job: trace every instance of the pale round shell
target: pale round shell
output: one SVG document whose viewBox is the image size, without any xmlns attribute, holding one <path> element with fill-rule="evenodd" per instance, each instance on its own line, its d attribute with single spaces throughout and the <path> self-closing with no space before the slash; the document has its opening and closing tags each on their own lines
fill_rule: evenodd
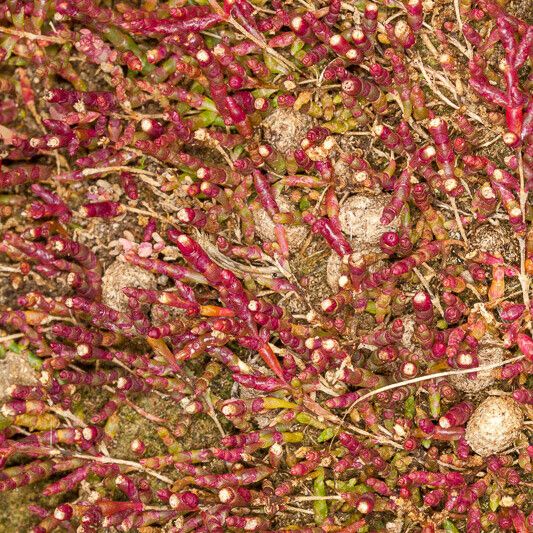
<svg viewBox="0 0 533 533">
<path fill-rule="evenodd" d="M 156 288 L 156 276 L 150 272 L 129 263 L 119 260 L 117 260 L 106 269 L 102 279 L 102 300 L 104 304 L 118 311 L 124 312 L 128 312 L 128 298 L 122 291 L 123 288 L 128 287 L 142 288 L 151 290 Z"/>
<path fill-rule="evenodd" d="M 499 396 L 490 396 L 478 406 L 467 423 L 465 435 L 465 439 L 474 452 L 482 456 L 486 456 L 501 452 L 510 446 L 518 436 L 523 423 L 523 414 L 519 406 L 512 398 Z"/>
</svg>

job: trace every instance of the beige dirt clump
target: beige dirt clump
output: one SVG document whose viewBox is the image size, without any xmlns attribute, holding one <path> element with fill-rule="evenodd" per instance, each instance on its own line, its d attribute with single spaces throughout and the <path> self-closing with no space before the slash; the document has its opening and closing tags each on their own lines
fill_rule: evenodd
<svg viewBox="0 0 533 533">
<path fill-rule="evenodd" d="M 404 328 L 404 330 L 401 341 L 401 346 L 406 348 L 412 352 L 417 352 L 417 347 L 414 343 L 413 336 L 414 338 L 415 327 L 416 323 L 414 315 L 410 314 L 409 315 L 405 315 L 401 318 Z"/>
<path fill-rule="evenodd" d="M 383 209 L 388 203 L 390 199 L 390 195 L 386 194 L 380 194 L 375 196 L 357 195 L 351 196 L 341 205 L 339 217 L 342 230 L 346 237 L 352 241 L 354 250 L 374 248 L 378 248 L 381 235 L 385 232 L 398 228 L 398 217 L 389 225 L 381 225 L 380 220 Z"/>
<path fill-rule="evenodd" d="M 263 242 L 267 241 L 276 242 L 275 225 L 272 219 L 263 208 L 251 210 L 254 219 L 255 229 L 257 235 Z M 308 225 L 284 225 L 287 237 L 288 245 L 291 252 L 297 251 L 303 242 L 309 231 Z M 275 194 L 275 198 L 279 207 L 282 212 L 292 212 L 294 209 L 290 202 L 283 195 Z"/>
<path fill-rule="evenodd" d="M 342 271 L 342 261 L 338 254 L 334 252 L 332 252 L 327 260 L 326 275 L 327 282 L 332 291 L 339 291 L 339 286 L 338 281 Z"/>
<path fill-rule="evenodd" d="M 315 121 L 312 117 L 289 108 L 278 107 L 265 117 L 262 124 L 263 132 L 263 140 L 272 145 L 274 149 L 284 155 L 291 155 L 294 150 L 298 149 L 308 130 L 315 126 Z"/>
<path fill-rule="evenodd" d="M 487 223 L 485 223 L 476 228 L 469 237 L 469 247 L 471 251 L 478 250 L 487 252 L 493 254 L 497 252 L 504 258 L 507 263 L 519 263 L 520 259 L 520 254 L 518 242 L 512 230 L 509 225 L 500 223 L 497 227 Z"/>
<path fill-rule="evenodd" d="M 450 383 L 458 390 L 467 393 L 473 394 L 485 389 L 492 385 L 495 380 L 494 370 L 486 370 L 475 373 L 477 374 L 473 379 L 470 374 L 463 374 L 450 376 Z M 483 366 L 495 363 L 499 363 L 504 360 L 505 350 L 500 346 L 495 343 L 492 337 L 485 335 L 481 340 L 478 347 L 478 354 L 479 366 Z"/>
<path fill-rule="evenodd" d="M 7 351 L 5 357 L 0 360 L 0 404 L 8 398 L 7 391 L 9 387 L 16 384 L 27 385 L 37 384 L 37 374 L 28 361 L 25 352 L 17 353 L 11 351 Z"/>
<path fill-rule="evenodd" d="M 478 406 L 467 423 L 465 435 L 465 439 L 474 452 L 482 456 L 486 456 L 501 452 L 510 446 L 518 436 L 523 423 L 523 414 L 519 406 L 512 398 L 499 396 L 490 396 Z"/>
<path fill-rule="evenodd" d="M 332 291 L 338 291 L 340 287 L 338 283 L 339 278 L 342 272 L 347 273 L 347 267 L 343 268 L 342 261 L 338 254 L 332 251 L 327 261 L 326 274 L 327 282 Z M 354 248 L 355 252 L 362 255 L 374 253 L 379 253 L 380 251 L 379 247 L 371 245 L 367 246 L 363 243 Z M 368 270 L 370 273 L 374 273 L 385 266 L 385 262 L 380 260 L 369 266 Z M 354 241 L 350 243 L 354 246 Z"/>
<path fill-rule="evenodd" d="M 338 184 L 338 190 L 342 190 L 346 189 L 351 191 L 358 190 L 364 190 L 369 191 L 368 184 L 369 178 L 368 173 L 351 167 L 348 161 L 351 155 L 364 159 L 370 144 L 369 137 L 364 137 L 344 135 L 334 135 L 338 148 L 333 158 L 333 163 L 336 183 Z M 377 193 L 380 189 L 376 186 L 375 190 Z"/>
<path fill-rule="evenodd" d="M 102 302 L 118 311 L 124 312 L 128 312 L 128 298 L 122 291 L 123 288 L 128 287 L 142 288 L 151 290 L 156 289 L 156 282 L 157 278 L 154 274 L 134 265 L 127 263 L 119 259 L 112 263 L 106 270 L 102 279 Z"/>
</svg>

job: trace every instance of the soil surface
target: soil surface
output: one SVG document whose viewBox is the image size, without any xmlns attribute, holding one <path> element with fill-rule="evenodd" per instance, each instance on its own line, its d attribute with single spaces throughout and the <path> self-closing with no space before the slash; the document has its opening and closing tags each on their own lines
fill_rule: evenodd
<svg viewBox="0 0 533 533">
<path fill-rule="evenodd" d="M 164 235 L 167 229 L 177 225 L 176 212 L 186 204 L 184 186 L 191 179 L 174 166 L 144 154 L 136 164 L 147 172 L 138 178 L 139 200 L 127 199 L 120 186 L 117 172 L 99 179 L 71 185 L 57 185 L 55 189 L 74 211 L 68 227 L 73 235 L 97 254 L 104 272 L 104 301 L 117 310 L 126 311 L 128 300 L 119 290 L 126 286 L 167 289 L 172 285 L 165 276 L 156 276 L 126 265 L 121 256 L 131 243 L 140 243 L 150 216 L 158 221 L 157 233 Z M 187 420 L 175 407 L 175 401 L 160 395 L 131 395 L 131 405 L 122 405 L 116 412 L 114 437 L 108 446 L 109 454 L 120 459 L 136 459 L 129 447 L 134 438 L 142 439 L 147 448 L 146 456 L 162 455 L 168 452 L 161 438 L 161 428 L 172 430 L 183 426 L 183 432 L 177 440 L 180 450 L 193 450 L 217 445 L 222 435 L 234 431 L 232 424 L 222 416 L 196 415 Z M 358 252 L 375 253 L 383 226 L 379 226 L 379 213 L 387 199 L 373 194 L 368 201 L 359 175 L 341 162 L 342 153 L 364 154 L 370 164 L 383 168 L 389 157 L 388 153 L 373 148 L 364 126 L 353 132 L 336 135 L 339 158 L 341 224 L 345 234 Z M 320 303 L 338 290 L 333 281 L 347 270 L 319 236 L 311 233 L 306 225 L 294 224 L 288 231 L 292 280 L 297 282 L 297 290 L 287 296 L 272 295 L 272 301 L 294 316 L 303 317 L 311 311 L 320 311 Z M 459 213 L 472 221 L 465 229 L 469 248 L 442 259 L 428 261 L 423 274 L 428 287 L 437 294 L 442 288 L 442 272 L 463 260 L 469 252 L 480 250 L 501 254 L 507 264 L 516 265 L 519 260 L 518 244 L 508 223 L 500 215 L 485 223 L 477 223 L 469 210 L 469 202 L 458 202 Z M 64 501 L 72 501 L 76 494 L 67 493 L 58 497 L 45 498 L 40 493 L 47 483 L 43 482 L 0 494 L 0 533 L 26 533 L 39 521 L 25 509 L 29 503 L 51 508 Z M 0 309 L 16 307 L 17 295 L 37 290 L 51 296 L 68 294 L 69 288 L 64 273 L 52 278 L 34 270 L 22 277 L 14 261 L 0 255 Z M 299 147 L 305 132 L 317 122 L 307 115 L 296 121 L 288 111 L 277 109 L 257 129 L 257 141 L 269 141 L 279 152 L 286 154 Z M 25 346 L 16 344 L 0 358 L 0 402 L 4 400 L 6 388 L 16 383 L 34 383 L 37 375 L 33 355 Z M 490 122 L 490 110 L 464 85 L 465 99 L 487 125 L 476 154 L 489 156 L 501 165 L 510 152 L 502 142 L 490 143 L 502 130 Z M 80 388 L 73 395 L 72 413 L 87 422 L 112 396 L 106 388 Z M 378 323 L 372 314 L 361 315 L 351 312 L 338 315 L 349 324 L 343 341 L 355 350 L 357 338 L 376 329 Z M 84 217 L 79 208 L 89 200 L 120 200 L 124 213 L 110 221 Z M 431 71 L 441 68 L 432 50 L 443 51 L 436 37 L 419 39 L 412 53 Z M 223 370 L 211 384 L 211 391 L 219 398 L 245 397 L 244 390 L 235 384 L 227 370 Z M 109 86 L 105 75 L 92 64 L 71 61 L 90 90 L 102 90 Z M 217 149 L 193 142 L 181 147 L 184 152 L 216 165 L 225 161 Z M 274 223 L 264 210 L 258 208 L 253 215 L 258 228 L 257 244 L 275 240 Z M 0 231 L 23 231 L 30 220 L 21 207 L 0 219 Z M 453 2 L 436 0 L 427 14 L 426 21 L 435 28 L 453 12 Z M 438 86 L 445 98 L 453 98 L 457 79 L 466 78 L 466 58 L 455 49 L 447 50 L 457 61 L 457 70 L 452 77 L 452 87 Z M 279 201 L 283 211 L 323 200 L 312 190 L 307 190 L 306 195 L 291 197 L 288 193 Z M 456 112 L 434 93 L 428 108 L 453 123 Z M 532 21 L 529 0 L 512 1 L 505 6 L 512 14 Z M 39 101 L 47 88 L 33 67 L 29 67 L 32 88 L 36 93 L 37 115 L 42 111 Z M 241 228 L 230 216 L 225 222 L 220 234 L 242 244 Z M 479 388 L 463 382 L 461 390 L 480 400 L 486 396 L 486 387 L 493 383 L 492 377 L 482 375 L 485 386 Z M 441 207 L 448 217 L 450 238 L 462 239 L 451 205 L 441 203 Z M 229 346 L 247 363 L 265 368 L 256 354 L 233 343 Z M 40 129 L 32 113 L 27 113 L 19 128 L 28 136 L 40 135 Z M 306 445 L 314 440 L 307 426 L 295 424 L 290 429 L 308 432 L 298 452 L 303 457 Z M 279 513 L 273 524 L 279 528 L 295 522 L 291 512 Z M 401 287 L 411 296 L 421 286 L 415 275 Z M 400 519 L 388 516 L 387 531 L 404 531 Z M 507 291 L 518 294 L 508 301 L 520 302 L 519 282 L 511 279 Z M 140 114 L 159 113 L 159 107 L 153 102 L 137 109 Z M 401 121 L 400 109 L 386 116 L 392 129 Z M 466 291 L 465 303 L 470 306 L 477 304 L 481 295 Z M 409 71 L 423 84 L 423 75 L 414 60 Z M 175 247 L 167 246 L 162 255 L 175 260 L 179 255 Z M 207 363 L 204 358 L 190 371 L 198 377 Z M 164 425 L 138 414 L 141 410 L 165 421 Z M 463 180 L 475 191 L 480 184 L 466 175 Z M 224 463 L 214 461 L 210 471 L 223 471 Z M 140 347 L 124 341 L 119 347 L 123 350 Z M 269 263 L 265 275 L 273 278 L 275 269 Z M 69 164 L 57 157 L 57 162 L 65 171 Z M 491 66 L 496 64 L 501 50 L 491 57 Z M 503 393 L 511 392 L 507 383 L 500 382 Z M 46 334 L 53 323 L 53 318 L 42 327 Z M 42 161 L 55 161 L 56 155 L 52 153 Z M 253 276 L 243 277 L 247 283 L 253 284 Z M 164 181 L 168 186 L 164 193 L 160 186 Z M 0 331 L 0 335 L 12 335 L 12 331 Z M 13 457 L 9 464 L 16 464 L 20 458 Z M 317 87 L 314 96 L 325 92 Z M 309 514 L 312 506 L 302 507 Z M 418 214 L 411 224 L 416 227 Z M 152 308 L 152 318 L 158 311 Z"/>
</svg>

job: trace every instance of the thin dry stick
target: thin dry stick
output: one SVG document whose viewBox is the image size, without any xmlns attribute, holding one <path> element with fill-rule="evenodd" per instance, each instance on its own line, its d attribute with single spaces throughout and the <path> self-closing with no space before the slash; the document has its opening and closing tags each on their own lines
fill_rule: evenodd
<svg viewBox="0 0 533 533">
<path fill-rule="evenodd" d="M 212 260 L 220 266 L 235 271 L 236 275 L 244 273 L 263 275 L 268 275 L 277 274 L 280 270 L 276 267 L 268 267 L 252 266 L 243 264 L 226 257 L 215 247 L 204 233 L 197 231 L 196 234 L 196 239 L 200 245 L 204 248 L 206 252 Z"/>
<path fill-rule="evenodd" d="M 530 280 L 525 270 L 526 248 L 525 238 L 522 236 L 519 237 L 520 255 L 520 272 L 519 279 L 522 290 L 524 304 L 526 309 L 530 309 L 530 295 L 529 297 Z M 526 220 L 526 205 L 528 194 L 525 189 L 525 181 L 523 165 L 522 150 L 519 150 L 519 166 L 520 188 L 519 201 L 520 199 L 520 206 L 522 213 L 522 219 L 525 224 Z M 532 331 L 532 324 L 530 318 L 528 321 L 528 327 L 531 333 Z"/>
<path fill-rule="evenodd" d="M 460 8 L 460 4 L 459 0 L 454 0 L 454 8 L 457 21 L 458 25 L 459 33 L 462 35 L 463 22 L 461 17 Z M 473 54 L 472 53 L 472 48 L 470 42 L 463 36 L 464 41 L 465 41 L 468 53 L 468 57 L 471 58 Z"/>
<path fill-rule="evenodd" d="M 482 144 L 479 145 L 478 148 L 485 148 L 493 144 L 499 140 L 502 136 L 501 132 L 500 134 L 496 135 L 497 136 L 492 139 L 487 141 Z"/>
<path fill-rule="evenodd" d="M 82 176 L 87 177 L 93 175 L 102 173 L 115 172 L 129 172 L 138 174 L 142 174 L 148 176 L 157 177 L 159 174 L 142 169 L 133 167 L 121 166 L 112 166 L 110 167 L 88 168 L 82 170 Z"/>
<path fill-rule="evenodd" d="M 144 215 L 156 218 L 170 225 L 178 227 L 178 224 L 176 222 L 169 218 L 163 216 L 151 211 L 145 210 L 123 205 L 123 210 L 142 215 Z"/>
<path fill-rule="evenodd" d="M 221 145 L 219 141 L 211 137 L 207 129 L 205 128 L 201 128 L 194 133 L 194 138 L 200 142 L 204 142 L 213 147 L 221 154 L 230 168 L 234 170 L 234 164 L 230 157 Z"/>
<path fill-rule="evenodd" d="M 148 468 L 143 467 L 141 464 L 132 461 L 119 459 L 111 457 L 102 457 L 84 454 L 76 453 L 70 455 L 71 457 L 89 460 L 90 461 L 98 462 L 108 464 L 120 464 L 128 466 L 136 470 L 144 472 L 170 485 L 171 485 L 175 482 L 166 476 L 160 474 Z"/>
<path fill-rule="evenodd" d="M 378 442 L 383 443 L 402 450 L 404 449 L 402 445 L 386 437 L 369 432 L 361 429 L 354 425 L 350 424 L 346 426 L 346 427 L 355 433 L 368 437 Z M 344 416 L 341 422 L 338 427 L 340 428 L 345 417 Z"/>
<path fill-rule="evenodd" d="M 19 334 L 14 334 L 6 336 L 0 337 L 0 342 L 6 342 L 14 340 L 25 336 L 24 335 L 23 333 L 17 333 Z"/>
<path fill-rule="evenodd" d="M 152 414 L 148 412 L 127 398 L 124 398 L 123 401 L 133 410 L 145 419 L 150 421 L 156 424 L 165 425 L 166 423 L 165 419 Z"/>
<path fill-rule="evenodd" d="M 466 374 L 493 369 L 524 359 L 524 354 L 504 361 L 481 366 L 469 369 L 456 370 L 440 372 L 417 377 L 412 379 L 391 384 L 369 392 L 354 401 L 348 409 L 343 418 L 344 419 L 353 409 L 356 405 L 382 392 L 406 386 L 412 384 L 447 376 Z"/>
<path fill-rule="evenodd" d="M 310 11 L 315 11 L 315 6 L 311 5 L 313 4 L 308 3 L 303 0 L 299 0 L 299 3 L 303 5 L 305 7 Z"/>
<path fill-rule="evenodd" d="M 468 248 L 468 241 L 466 235 L 466 233 L 459 214 L 455 198 L 451 196 L 450 201 L 450 202 L 452 206 L 456 222 L 462 238 Z"/>
<path fill-rule="evenodd" d="M 448 42 L 458 49 L 465 56 L 470 59 L 471 57 L 472 56 L 468 54 L 468 49 L 464 48 L 458 41 L 458 40 L 453 37 L 449 35 L 448 36 Z M 424 29 L 428 30 L 428 32 L 434 34 L 435 32 L 434 28 L 429 24 L 427 22 L 423 22 L 423 25 Z"/>
<path fill-rule="evenodd" d="M 421 39 L 423 40 L 424 44 L 434 57 L 438 59 L 440 54 L 439 53 L 433 44 L 431 40 L 427 34 L 425 33 L 421 33 Z"/>
<path fill-rule="evenodd" d="M 29 32 L 18 30 L 12 28 L 0 27 L 0 33 L 3 33 L 25 38 L 32 40 L 38 40 L 51 42 L 59 44 L 63 44 L 67 42 L 59 37 L 46 35 L 34 34 Z"/>
<path fill-rule="evenodd" d="M 164 166 L 166 170 L 175 170 L 178 168 L 169 164 L 171 163 L 164 162 L 148 154 L 146 154 L 140 150 L 134 148 L 128 147 L 124 147 L 123 150 L 129 152 L 138 156 L 143 157 L 155 163 L 160 166 Z"/>
<path fill-rule="evenodd" d="M 336 425 L 335 435 L 343 426 L 355 433 L 363 435 L 381 443 L 387 444 L 398 449 L 403 449 L 403 446 L 396 442 L 384 436 L 375 434 L 359 428 L 352 424 L 344 424 L 344 421 L 348 413 L 341 419 L 336 415 L 330 412 L 328 409 L 324 408 L 319 404 L 312 400 L 308 401 L 304 400 L 305 406 L 309 413 L 315 416 L 319 416 L 328 421 Z M 330 449 L 333 444 L 333 439 L 330 443 Z"/>
<path fill-rule="evenodd" d="M 218 429 L 222 436 L 222 437 L 226 437 L 226 433 L 223 428 L 216 414 L 211 395 L 210 389 L 208 389 L 208 394 L 204 395 L 204 399 L 205 399 L 209 409 L 207 414 L 211 417 Z"/>
<path fill-rule="evenodd" d="M 265 42 L 252 34 L 247 30 L 231 16 L 228 16 L 225 20 L 233 26 L 245 36 L 271 55 L 290 69 L 300 72 L 302 71 L 294 64 L 272 48 Z M 209 0 L 209 3 L 217 13 L 222 12 L 221 8 L 215 0 Z"/>
<path fill-rule="evenodd" d="M 413 63 L 419 68 L 429 88 L 445 103 L 454 109 L 459 109 L 459 106 L 446 97 L 436 86 L 432 81 L 429 76 L 422 62 L 419 57 L 419 59 Z"/>
<path fill-rule="evenodd" d="M 87 425 L 84 421 L 79 418 L 69 411 L 56 407 L 50 407 L 50 410 L 55 413 L 59 416 L 76 423 L 77 424 L 82 427 L 86 427 Z"/>
<path fill-rule="evenodd" d="M 455 100 L 459 100 L 459 98 L 456 87 L 451 81 L 445 73 L 431 69 L 428 65 L 427 70 L 434 78 L 436 83 L 438 83 L 449 90 L 452 94 L 454 96 Z"/>
<path fill-rule="evenodd" d="M 305 509 L 301 509 L 296 507 L 290 506 L 286 505 L 288 506 L 285 506 L 285 509 L 299 513 L 311 515 L 314 515 L 314 511 L 309 510 Z"/>
<path fill-rule="evenodd" d="M 429 87 L 442 101 L 450 106 L 454 109 L 460 109 L 460 107 L 447 98 L 435 85 L 431 80 L 419 56 L 417 61 L 414 62 L 414 65 L 419 68 L 421 73 Z M 470 117 L 480 123 L 486 127 L 489 127 L 481 117 L 470 109 L 468 109 L 464 112 Z"/>
<path fill-rule="evenodd" d="M 290 499 L 293 501 L 311 501 L 332 500 L 341 500 L 343 499 L 339 496 L 333 495 L 329 496 L 300 496 L 292 498 Z"/>
</svg>

